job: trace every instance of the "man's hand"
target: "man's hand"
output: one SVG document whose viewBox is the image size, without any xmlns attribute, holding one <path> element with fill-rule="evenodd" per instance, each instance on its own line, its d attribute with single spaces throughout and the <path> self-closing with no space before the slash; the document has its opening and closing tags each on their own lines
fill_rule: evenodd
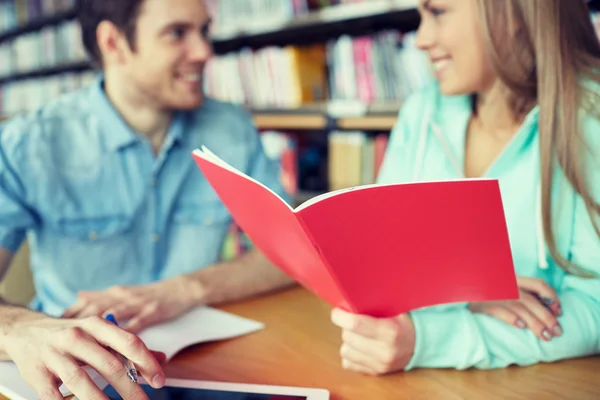
<svg viewBox="0 0 600 400">
<path fill-rule="evenodd" d="M 179 316 L 193 307 L 198 303 L 198 286 L 194 286 L 194 282 L 181 276 L 160 282 L 141 286 L 116 286 L 103 291 L 80 292 L 76 303 L 63 313 L 63 318 L 82 318 L 90 316 L 103 316 L 109 313 L 113 314 L 117 321 L 128 321 L 122 327 L 127 330 L 136 333 L 151 325 L 166 321 Z"/>
<path fill-rule="evenodd" d="M 122 354 L 134 363 L 141 376 L 154 388 L 161 388 L 165 382 L 165 377 L 159 362 L 137 336 L 121 329 L 99 317 L 91 317 L 74 320 L 57 319 L 39 315 L 34 317 L 12 323 L 2 329 L 1 338 L 5 351 L 19 369 L 22 376 L 42 399 L 63 400 L 59 389 L 61 381 L 78 399 L 108 399 L 83 369 L 81 365 L 89 365 L 104 377 L 124 399 L 148 399 L 141 387 L 129 380 L 125 369 L 117 353 Z"/>
<path fill-rule="evenodd" d="M 352 314 L 339 309 L 333 309 L 331 316 L 332 322 L 343 329 L 342 338 L 343 344 L 340 350 L 343 368 L 372 375 L 380 375 L 401 370 L 407 366 L 413 354 L 415 346 L 415 329 L 411 318 L 407 313 L 393 318 L 385 318 L 379 319 L 361 315 Z"/>
<path fill-rule="evenodd" d="M 549 341 L 554 337 L 562 335 L 562 329 L 557 319 L 562 313 L 560 301 L 555 291 L 544 281 L 540 279 L 522 277 L 518 277 L 517 281 L 520 291 L 520 299 L 516 301 L 507 301 L 474 303 L 469 305 L 469 309 L 473 312 L 486 314 L 499 319 L 510 325 L 513 325 L 521 329 L 529 328 L 536 336 L 545 341 Z"/>
</svg>

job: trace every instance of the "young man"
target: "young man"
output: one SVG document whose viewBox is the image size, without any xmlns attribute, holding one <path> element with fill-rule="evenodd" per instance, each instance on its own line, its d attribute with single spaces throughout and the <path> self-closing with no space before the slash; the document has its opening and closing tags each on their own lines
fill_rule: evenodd
<svg viewBox="0 0 600 400">
<path fill-rule="evenodd" d="M 34 114 L 10 122 L 0 132 L 0 277 L 27 234 L 31 248 L 31 265 L 37 294 L 31 310 L 0 304 L 0 356 L 14 360 L 24 376 L 43 398 L 59 399 L 58 382 L 62 381 L 80 398 L 103 398 L 79 365 L 83 363 L 93 366 L 126 398 L 145 398 L 139 387 L 128 380 L 119 360 L 105 349 L 110 346 L 136 363 L 142 375 L 157 387 L 165 382 L 159 365 L 137 337 L 100 319 L 110 311 L 117 319 L 130 321 L 127 327 L 131 332 L 176 316 L 197 305 L 232 301 L 283 287 L 293 282 L 255 249 L 232 261 L 219 262 L 219 254 L 232 218 L 195 165 L 190 152 L 202 145 L 288 199 L 278 179 L 278 167 L 267 159 L 250 118 L 238 108 L 202 97 L 202 70 L 212 51 L 207 35 L 209 20 L 202 0 L 80 0 L 78 6 L 84 44 L 102 70 L 102 77 L 92 86 L 60 98 Z"/>
</svg>

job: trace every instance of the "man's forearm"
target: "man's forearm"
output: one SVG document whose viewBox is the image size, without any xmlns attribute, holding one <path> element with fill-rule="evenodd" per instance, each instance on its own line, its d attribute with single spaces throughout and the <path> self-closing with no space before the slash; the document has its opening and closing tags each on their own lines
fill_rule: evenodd
<svg viewBox="0 0 600 400">
<path fill-rule="evenodd" d="M 6 349 L 5 344 L 7 336 L 15 324 L 21 321 L 43 317 L 42 314 L 32 311 L 24 307 L 13 305 L 9 303 L 0 296 L 0 360 L 8 360 L 9 357 L 5 350 Z"/>
<path fill-rule="evenodd" d="M 253 249 L 236 259 L 193 272 L 185 277 L 192 278 L 192 282 L 196 287 L 195 293 L 197 293 L 196 303 L 210 305 L 230 302 L 269 292 L 292 285 L 294 281 L 287 275 L 275 266 L 257 249 Z"/>
</svg>

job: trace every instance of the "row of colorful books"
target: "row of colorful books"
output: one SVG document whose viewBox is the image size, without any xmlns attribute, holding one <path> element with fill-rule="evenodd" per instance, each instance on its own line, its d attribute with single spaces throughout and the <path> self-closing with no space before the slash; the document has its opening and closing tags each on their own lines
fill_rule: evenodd
<svg viewBox="0 0 600 400">
<path fill-rule="evenodd" d="M 252 107 L 295 108 L 308 103 L 317 103 L 329 100 L 359 100 L 365 103 L 400 101 L 415 90 L 430 82 L 434 76 L 429 59 L 414 45 L 414 32 L 404 35 L 395 31 L 385 31 L 370 36 L 352 37 L 344 35 L 327 43 L 304 46 L 269 46 L 256 50 L 246 48 L 240 51 L 212 58 L 206 67 L 204 85 L 205 92 L 218 99 Z"/>
<path fill-rule="evenodd" d="M 69 21 L 56 26 L 43 28 L 41 30 L 18 36 L 12 40 L 0 43 L 0 76 L 5 77 L 46 68 L 59 66 L 74 62 L 86 60 L 87 56 L 81 40 L 81 29 L 79 24 L 74 21 Z"/>
<path fill-rule="evenodd" d="M 0 33 L 17 27 L 38 19 L 56 14 L 73 8 L 75 4 L 75 0 L 0 0 Z"/>
<path fill-rule="evenodd" d="M 268 157 L 281 163 L 281 177 L 285 190 L 293 196 L 306 191 L 314 192 L 336 190 L 351 187 L 375 183 L 383 161 L 389 138 L 388 133 L 379 133 L 374 135 L 363 131 L 333 131 L 328 133 L 326 143 L 316 144 L 300 140 L 299 133 L 267 130 L 261 133 L 262 142 Z M 315 175 L 321 175 L 320 187 L 315 186 L 308 180 L 316 178 L 310 175 L 311 168 L 316 171 Z M 325 149 L 320 149 L 315 152 L 315 147 L 324 145 Z M 324 169 L 327 173 L 321 174 Z"/>
<path fill-rule="evenodd" d="M 81 73 L 66 73 L 42 78 L 6 83 L 0 86 L 0 116 L 8 117 L 24 112 L 33 111 L 46 104 L 60 95 L 71 92 L 91 82 L 96 77 L 96 73 L 92 71 Z"/>
<path fill-rule="evenodd" d="M 298 18 L 323 9 L 336 8 L 340 6 L 361 3 L 381 3 L 385 1 L 391 4 L 394 0 L 243 0 L 205 0 L 211 16 L 214 36 L 221 38 L 226 38 L 245 33 L 254 33 L 272 29 L 289 23 Z"/>
</svg>

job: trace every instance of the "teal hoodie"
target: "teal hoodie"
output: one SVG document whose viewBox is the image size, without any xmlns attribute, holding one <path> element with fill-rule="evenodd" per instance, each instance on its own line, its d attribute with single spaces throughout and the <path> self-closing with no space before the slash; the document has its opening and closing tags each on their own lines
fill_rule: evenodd
<svg viewBox="0 0 600 400">
<path fill-rule="evenodd" d="M 503 200 L 516 275 L 544 279 L 556 290 L 561 302 L 563 313 L 559 320 L 564 333 L 548 342 L 538 339 L 529 329 L 523 330 L 486 315 L 471 313 L 465 304 L 451 304 L 417 310 L 411 313 L 416 328 L 416 345 L 414 354 L 406 370 L 417 368 L 473 368 L 488 369 L 505 367 L 512 364 L 527 365 L 600 353 L 600 279 L 583 278 L 565 273 L 550 257 L 543 237 L 541 211 L 538 112 L 537 106 L 529 113 L 520 129 L 485 173 L 483 177 L 498 179 Z M 387 151 L 378 178 L 378 183 L 464 179 L 463 167 L 466 130 L 471 114 L 470 96 L 445 96 L 440 93 L 438 85 L 434 84 L 410 96 L 401 109 L 397 122 L 391 133 Z M 581 267 L 600 276 L 600 240 L 595 232 L 583 201 L 573 190 L 562 173 L 558 170 L 553 187 L 553 213 L 556 238 L 559 251 Z M 588 175 L 596 201 L 600 199 L 600 121 L 584 116 L 583 128 L 596 154 L 589 154 Z M 443 208 L 443 199 L 439 199 L 439 206 Z"/>
</svg>

